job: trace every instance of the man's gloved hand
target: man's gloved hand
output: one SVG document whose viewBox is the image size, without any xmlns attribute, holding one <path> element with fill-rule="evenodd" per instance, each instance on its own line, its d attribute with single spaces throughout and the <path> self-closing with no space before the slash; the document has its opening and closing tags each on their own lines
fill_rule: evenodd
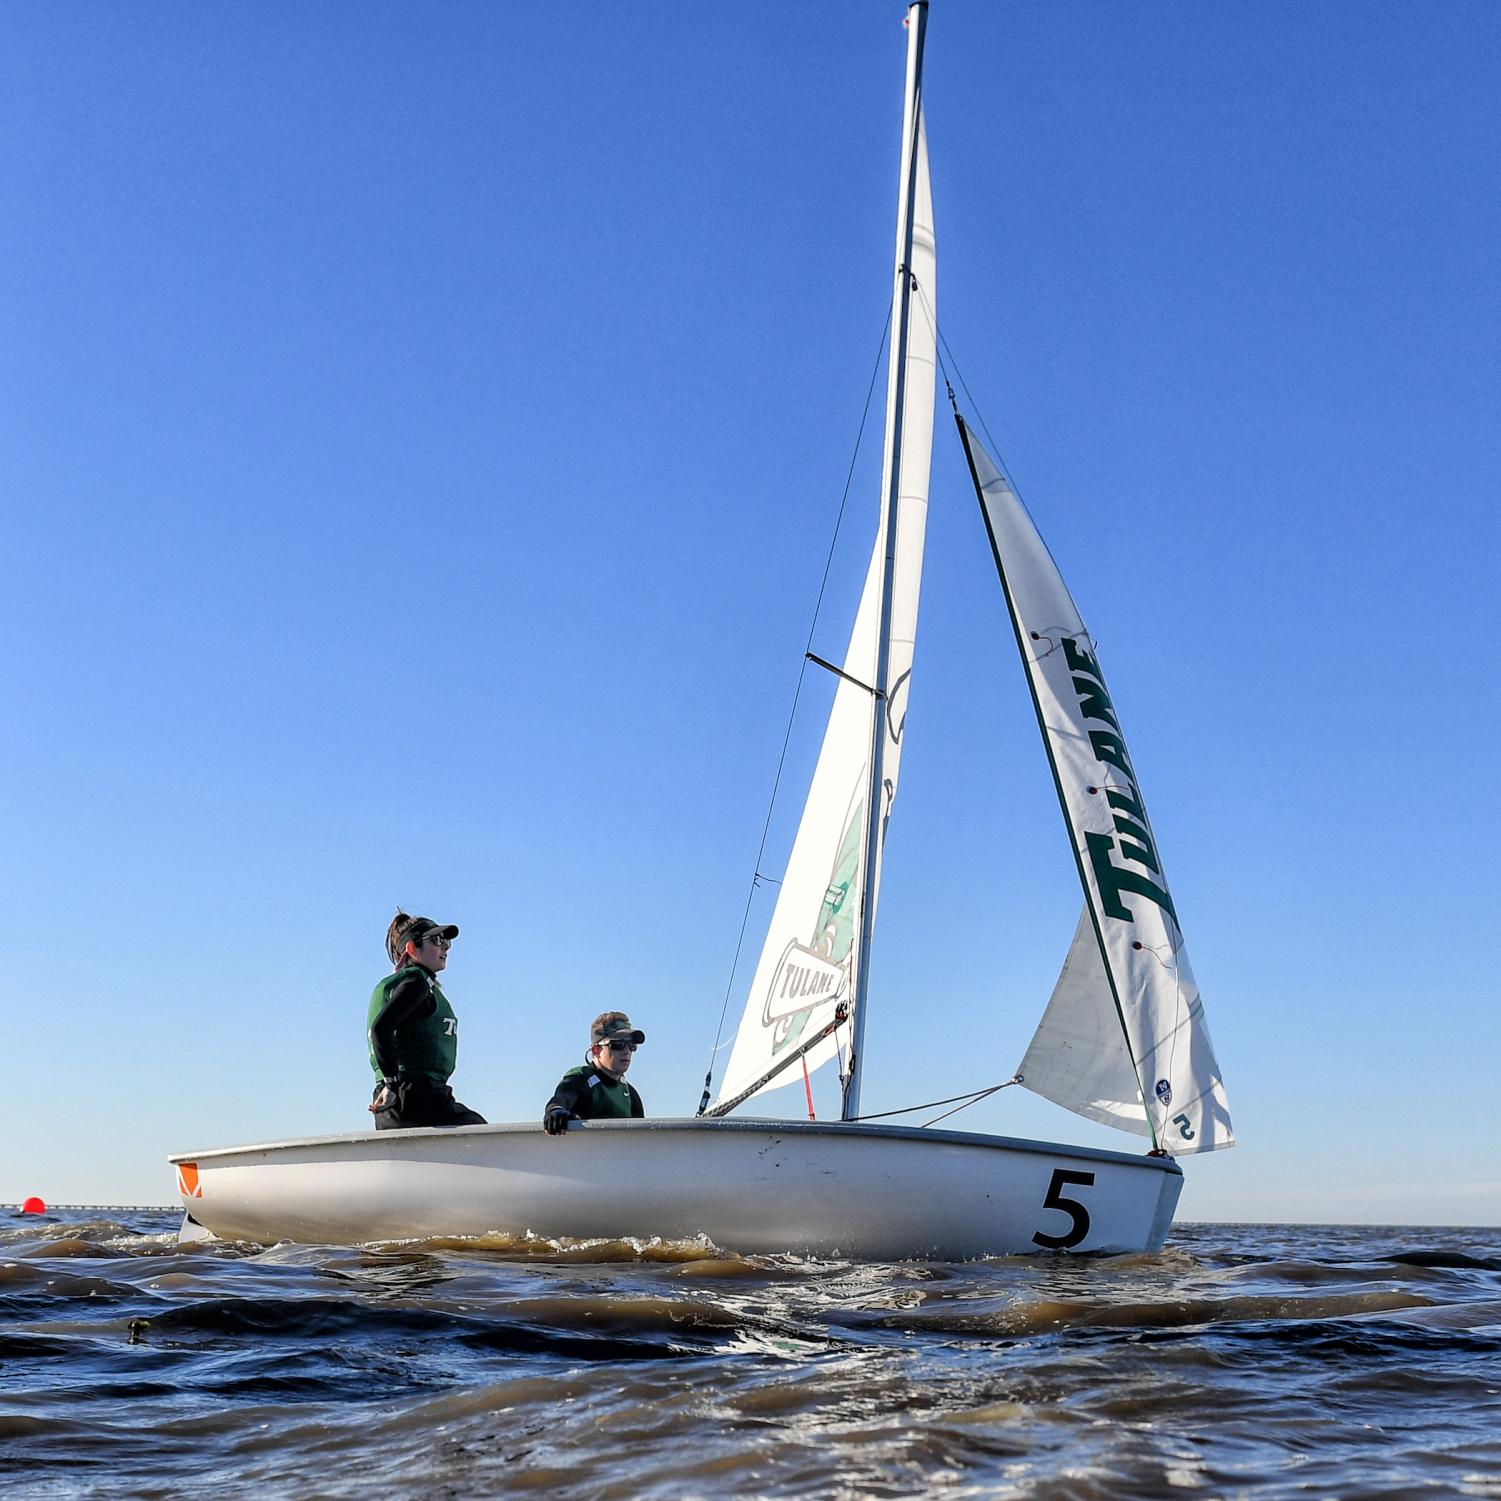
<svg viewBox="0 0 1501 1501">
<path fill-rule="evenodd" d="M 543 1122 L 544 1128 L 548 1134 L 556 1135 L 566 1133 L 569 1121 L 572 1117 L 571 1112 L 562 1106 L 553 1106 L 546 1111 Z"/>
</svg>

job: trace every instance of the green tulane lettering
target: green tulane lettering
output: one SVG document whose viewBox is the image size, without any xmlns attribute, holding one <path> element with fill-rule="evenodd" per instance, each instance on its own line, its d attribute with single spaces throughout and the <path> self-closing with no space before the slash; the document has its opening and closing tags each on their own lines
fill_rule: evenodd
<svg viewBox="0 0 1501 1501">
<path fill-rule="evenodd" d="M 1112 731 L 1090 730 L 1087 736 L 1098 760 L 1114 766 L 1125 774 L 1135 786 L 1136 780 L 1123 740 L 1120 735 Z"/>
<path fill-rule="evenodd" d="M 1133 847 L 1122 843 L 1123 850 L 1128 856 L 1146 865 L 1155 872 L 1160 872 L 1160 866 L 1150 834 L 1146 827 L 1146 816 L 1138 793 L 1134 787 L 1129 792 L 1116 788 L 1104 788 L 1109 806 L 1126 817 L 1114 816 L 1113 823 L 1116 831 L 1138 842 Z"/>
<path fill-rule="evenodd" d="M 1071 681 L 1079 700 L 1079 709 L 1083 718 L 1103 722 L 1111 727 L 1110 732 L 1090 732 L 1090 739 L 1097 757 L 1117 767 L 1135 780 L 1111 699 L 1105 686 L 1103 676 L 1095 657 L 1070 637 L 1064 636 L 1061 640 L 1066 661 L 1072 672 L 1087 675 L 1071 677 Z"/>
<path fill-rule="evenodd" d="M 1134 915 L 1121 899 L 1122 892 L 1143 896 L 1157 904 L 1177 921 L 1172 901 L 1166 889 L 1136 872 L 1116 866 L 1111 858 L 1114 841 L 1108 834 L 1086 833 L 1085 837 L 1095 879 L 1100 890 L 1105 912 L 1116 919 L 1135 922 Z M 1127 849 L 1122 849 L 1128 858 L 1136 858 Z"/>
<path fill-rule="evenodd" d="M 1074 676 L 1071 681 L 1079 697 L 1079 707 L 1083 718 L 1103 721 L 1119 733 L 1119 725 L 1114 712 L 1112 702 L 1103 686 L 1084 677 Z"/>
<path fill-rule="evenodd" d="M 1074 675 L 1071 680 L 1079 700 L 1080 712 L 1084 718 L 1103 722 L 1119 733 L 1119 728 L 1112 701 L 1105 686 L 1103 675 L 1094 656 L 1078 645 L 1072 637 L 1062 637 L 1065 659 L 1072 672 L 1084 676 Z"/>
<path fill-rule="evenodd" d="M 1093 677 L 1103 686 L 1103 675 L 1094 656 L 1078 644 L 1074 637 L 1063 636 L 1061 639 L 1066 661 L 1071 671 L 1086 673 Z"/>
<path fill-rule="evenodd" d="M 1144 827 L 1129 820 L 1116 817 L 1113 822 L 1120 839 L 1120 848 L 1125 857 L 1146 866 L 1154 872 L 1160 874 L 1160 867 L 1150 835 Z"/>
</svg>

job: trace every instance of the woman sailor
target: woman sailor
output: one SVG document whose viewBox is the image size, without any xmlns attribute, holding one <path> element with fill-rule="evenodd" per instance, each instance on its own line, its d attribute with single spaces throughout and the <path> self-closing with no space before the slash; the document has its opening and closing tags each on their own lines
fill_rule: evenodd
<svg viewBox="0 0 1501 1501">
<path fill-rule="evenodd" d="M 374 988 L 368 1011 L 367 1028 L 370 1061 L 377 1080 L 370 1109 L 377 1129 L 486 1124 L 483 1117 L 455 1100 L 448 1083 L 457 1062 L 457 1019 L 437 980 L 459 928 L 398 911 L 387 932 L 387 951 L 395 969 Z"/>
</svg>

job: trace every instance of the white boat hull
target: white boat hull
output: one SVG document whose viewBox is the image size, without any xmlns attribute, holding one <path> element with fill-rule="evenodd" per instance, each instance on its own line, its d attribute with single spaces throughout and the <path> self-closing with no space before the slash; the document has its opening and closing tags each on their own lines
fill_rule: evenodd
<svg viewBox="0 0 1501 1501">
<path fill-rule="evenodd" d="M 1162 1247 L 1183 1185 L 1180 1168 L 1170 1159 L 997 1137 L 892 1126 L 730 1120 L 576 1122 L 565 1138 L 550 1137 L 534 1123 L 328 1136 L 173 1156 L 189 1220 L 220 1237 L 269 1244 L 282 1241 L 340 1244 L 530 1232 L 548 1238 L 706 1238 L 725 1250 L 883 1260 L 957 1260 L 1043 1251 L 1142 1252 Z"/>
</svg>

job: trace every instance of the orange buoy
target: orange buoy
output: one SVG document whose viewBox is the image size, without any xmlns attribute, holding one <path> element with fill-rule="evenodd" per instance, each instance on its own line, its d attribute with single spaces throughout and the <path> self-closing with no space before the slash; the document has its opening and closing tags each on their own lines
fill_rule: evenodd
<svg viewBox="0 0 1501 1501">
<path fill-rule="evenodd" d="M 45 1202 L 39 1197 L 33 1196 L 28 1198 L 22 1203 L 21 1214 L 43 1214 L 47 1213 Z"/>
</svg>

